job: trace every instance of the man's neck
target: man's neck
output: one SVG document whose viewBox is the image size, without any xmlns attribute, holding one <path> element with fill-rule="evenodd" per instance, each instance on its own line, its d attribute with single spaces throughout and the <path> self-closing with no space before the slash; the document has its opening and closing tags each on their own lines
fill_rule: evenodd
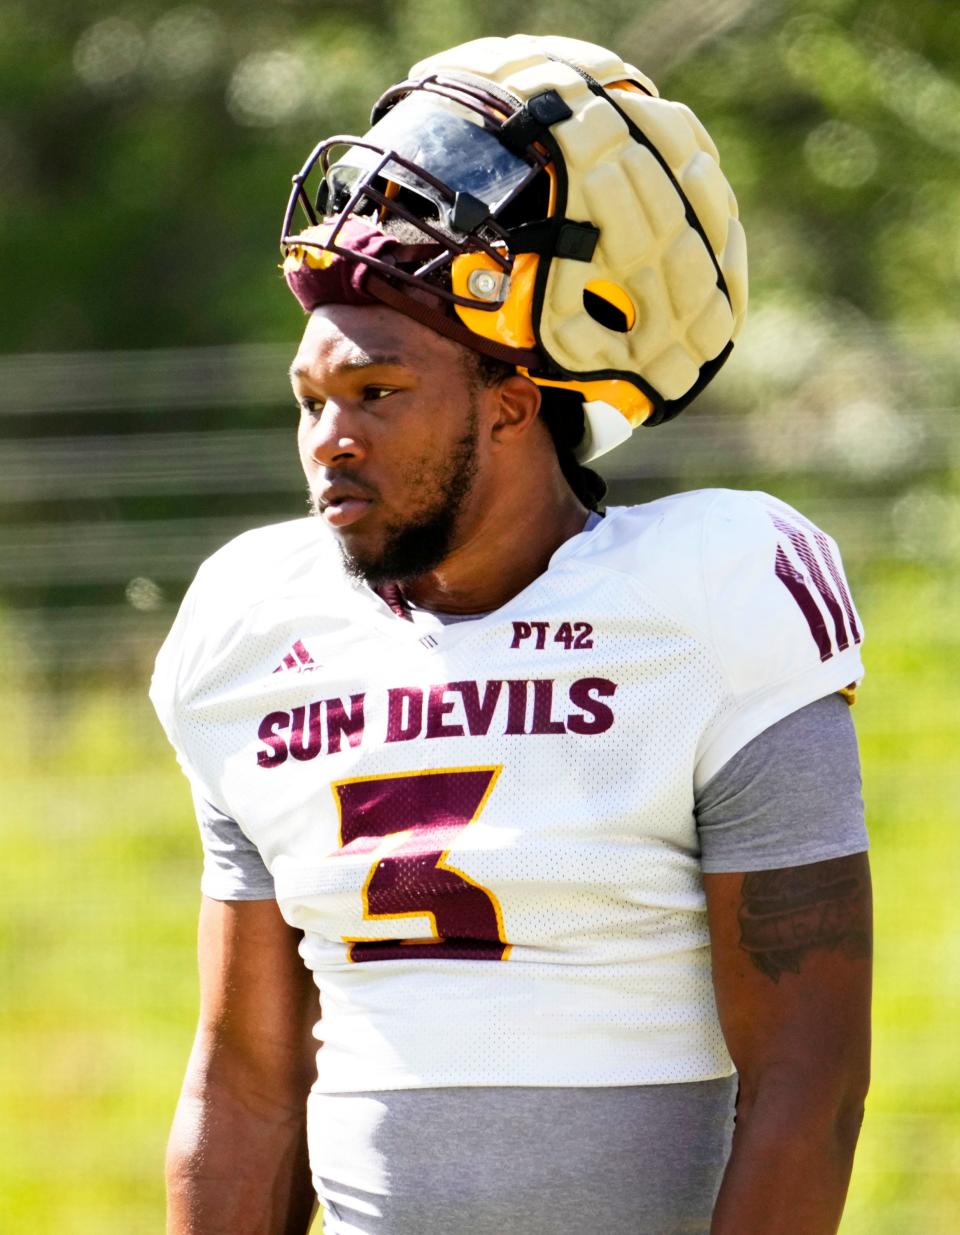
<svg viewBox="0 0 960 1235">
<path fill-rule="evenodd" d="M 499 510 L 481 523 L 467 539 L 435 570 L 400 585 L 404 596 L 420 607 L 441 612 L 471 614 L 485 613 L 500 607 L 519 593 L 544 572 L 557 548 L 582 531 L 590 513 L 564 484 L 564 491 L 534 498 L 520 511 Z"/>
</svg>

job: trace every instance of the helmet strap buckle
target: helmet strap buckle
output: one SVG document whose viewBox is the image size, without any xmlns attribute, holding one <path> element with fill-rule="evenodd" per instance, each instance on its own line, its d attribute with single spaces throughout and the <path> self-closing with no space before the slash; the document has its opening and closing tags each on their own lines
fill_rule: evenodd
<svg viewBox="0 0 960 1235">
<path fill-rule="evenodd" d="M 541 139 L 546 131 L 554 124 L 570 118 L 574 113 L 557 91 L 550 89 L 533 96 L 504 123 L 498 135 L 500 141 L 516 153 L 522 153 L 535 142 Z"/>
</svg>

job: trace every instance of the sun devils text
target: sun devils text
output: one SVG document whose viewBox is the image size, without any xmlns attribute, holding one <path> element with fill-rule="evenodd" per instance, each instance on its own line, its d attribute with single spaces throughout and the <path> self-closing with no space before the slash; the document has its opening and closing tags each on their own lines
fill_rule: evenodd
<svg viewBox="0 0 960 1235">
<path fill-rule="evenodd" d="M 471 680 L 442 683 L 426 687 L 400 685 L 386 690 L 384 742 L 388 743 L 494 734 L 515 735 L 596 735 L 611 729 L 615 719 L 612 707 L 602 700 L 613 698 L 617 684 L 602 677 L 584 677 L 563 686 L 550 679 L 494 679 L 483 682 Z M 303 762 L 363 744 L 367 719 L 367 694 L 358 692 L 345 699 L 338 697 L 319 699 L 286 711 L 272 711 L 262 718 L 257 735 L 263 746 L 255 754 L 260 768 L 277 768 L 289 758 Z"/>
</svg>

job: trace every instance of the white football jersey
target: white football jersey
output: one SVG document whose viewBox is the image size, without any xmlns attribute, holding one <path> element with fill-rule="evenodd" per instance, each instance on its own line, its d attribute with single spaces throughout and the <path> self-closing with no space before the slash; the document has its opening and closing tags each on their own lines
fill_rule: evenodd
<svg viewBox="0 0 960 1235">
<path fill-rule="evenodd" d="M 203 565 L 159 657 L 151 697 L 196 793 L 237 822 L 270 868 L 283 917 L 305 933 L 301 950 L 321 992 L 319 1086 L 331 1092 L 447 1085 L 617 1085 L 709 1079 L 731 1071 L 714 1004 L 697 834 L 693 816 L 694 792 L 749 740 L 791 712 L 861 678 L 860 630 L 834 542 L 786 505 L 765 495 L 713 489 L 620 509 L 558 548 L 545 572 L 502 608 L 480 619 L 448 625 L 404 621 L 374 592 L 344 575 L 334 538 L 319 519 L 304 519 L 242 535 Z"/>
</svg>

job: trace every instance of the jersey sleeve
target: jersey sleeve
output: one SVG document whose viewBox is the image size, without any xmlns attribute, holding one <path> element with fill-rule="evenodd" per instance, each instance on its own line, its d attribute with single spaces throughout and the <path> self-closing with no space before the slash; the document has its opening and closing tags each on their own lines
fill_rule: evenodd
<svg viewBox="0 0 960 1235">
<path fill-rule="evenodd" d="M 725 701 L 700 738 L 694 777 L 695 788 L 702 788 L 738 750 L 771 725 L 818 698 L 847 689 L 864 675 L 860 652 L 864 629 L 852 601 L 836 542 L 798 512 L 767 494 L 719 491 L 707 511 L 702 533 L 701 560 L 708 638 L 725 684 Z"/>
<path fill-rule="evenodd" d="M 256 847 L 233 818 L 216 804 L 217 788 L 206 782 L 192 759 L 181 734 L 178 718 L 185 685 L 201 664 L 208 649 L 202 636 L 204 573 L 202 569 L 186 595 L 172 627 L 157 657 L 150 689 L 150 698 L 162 726 L 175 752 L 179 764 L 190 784 L 203 850 L 202 893 L 217 900 L 247 900 L 272 898 L 274 894 L 273 880 Z"/>
<path fill-rule="evenodd" d="M 181 739 L 178 721 L 178 715 L 181 693 L 183 666 L 192 632 L 198 620 L 197 610 L 200 579 L 199 574 L 185 595 L 173 624 L 157 655 L 149 691 L 150 700 L 167 737 L 175 752 L 178 762 L 194 789 L 201 790 L 199 778 L 188 757 Z"/>
</svg>

